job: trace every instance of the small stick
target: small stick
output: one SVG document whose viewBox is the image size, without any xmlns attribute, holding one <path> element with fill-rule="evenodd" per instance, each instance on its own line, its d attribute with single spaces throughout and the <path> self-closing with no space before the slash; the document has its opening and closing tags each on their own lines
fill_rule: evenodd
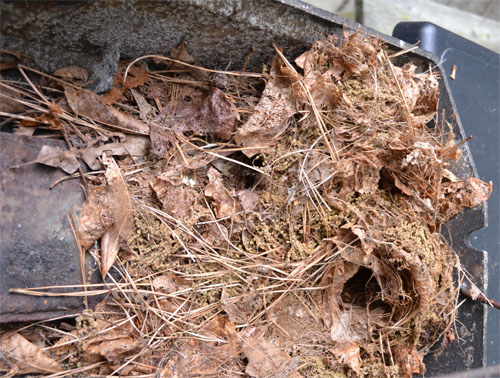
<svg viewBox="0 0 500 378">
<path fill-rule="evenodd" d="M 125 71 L 123 81 L 125 82 L 128 75 L 128 72 L 131 66 L 132 66 L 139 61 L 149 58 L 155 58 L 169 61 L 189 67 L 200 71 L 214 73 L 218 73 L 235 76 L 251 77 L 262 78 L 263 76 L 262 74 L 254 73 L 237 72 L 208 69 L 203 67 L 198 66 L 186 63 L 182 61 L 166 57 L 159 55 L 144 55 L 144 56 L 137 58 L 130 63 L 127 67 Z"/>
<path fill-rule="evenodd" d="M 250 59 L 255 51 L 255 47 L 253 46 L 252 45 L 250 53 L 247 56 L 245 60 L 243 65 L 242 72 L 246 72 L 247 66 L 250 60 Z"/>
<path fill-rule="evenodd" d="M 387 62 L 391 72 L 394 78 L 401 96 L 404 104 L 405 112 L 408 124 L 413 134 L 414 132 L 411 114 L 408 103 L 407 103 L 405 94 L 404 93 L 400 83 L 394 70 L 392 63 L 391 63 L 390 59 L 385 51 L 383 51 L 383 54 L 386 59 Z"/>
<path fill-rule="evenodd" d="M 455 80 L 456 77 L 457 65 L 453 65 L 451 75 L 450 73 L 450 78 L 453 80 Z"/>
<path fill-rule="evenodd" d="M 477 302 L 485 304 L 489 306 L 500 310 L 500 303 L 491 299 L 487 297 L 474 285 L 470 285 L 465 282 L 463 282 L 460 287 L 460 292 L 465 296 Z"/>
<path fill-rule="evenodd" d="M 74 221 L 70 218 L 69 214 L 67 214 L 67 218 L 69 223 L 76 242 L 79 253 L 80 260 L 80 264 L 82 280 L 83 289 L 85 294 L 84 299 L 85 308 L 88 310 L 88 297 L 86 293 L 87 293 L 87 284 L 85 274 L 86 274 L 85 263 L 85 252 L 82 248 L 79 237 L 78 233 L 74 225 Z"/>
<path fill-rule="evenodd" d="M 410 46 L 407 48 L 395 53 L 388 56 L 390 58 L 394 58 L 403 55 L 412 51 L 418 48 L 418 47 L 420 41 L 415 44 Z"/>
</svg>

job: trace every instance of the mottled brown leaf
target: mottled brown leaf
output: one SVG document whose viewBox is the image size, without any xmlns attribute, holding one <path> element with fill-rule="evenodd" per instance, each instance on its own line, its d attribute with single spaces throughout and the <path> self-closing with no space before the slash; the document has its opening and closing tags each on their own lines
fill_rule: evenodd
<svg viewBox="0 0 500 378">
<path fill-rule="evenodd" d="M 110 195 L 109 200 L 110 206 L 110 210 L 113 216 L 113 223 L 111 227 L 107 229 L 101 239 L 101 269 L 104 278 L 115 261 L 118 253 L 120 242 L 128 238 L 132 230 L 133 203 L 128 192 L 128 187 L 123 178 L 120 169 L 112 157 L 103 156 L 103 162 L 106 167 L 105 175 Z"/>
<path fill-rule="evenodd" d="M 86 82 L 88 79 L 88 74 L 86 70 L 78 66 L 67 66 L 69 67 L 64 67 L 56 70 L 53 74 L 53 76 L 59 77 L 65 79 L 80 81 Z"/>
<path fill-rule="evenodd" d="M 354 371 L 358 376 L 361 372 L 361 368 L 360 347 L 355 343 L 351 343 L 337 343 L 334 349 L 330 350 L 330 351 L 337 360 L 337 362 L 343 365 L 346 365 Z"/>
<path fill-rule="evenodd" d="M 202 100 L 190 103 L 186 102 L 182 102 L 172 105 L 165 106 L 159 115 L 152 121 L 170 131 L 183 132 L 192 132 L 196 135 L 215 135 L 224 140 L 229 140 L 235 125 L 236 120 L 239 120 L 239 115 L 235 107 L 231 101 L 227 99 L 222 91 L 214 87 L 212 87 L 207 95 Z"/>
<path fill-rule="evenodd" d="M 211 166 L 208 172 L 209 184 L 205 188 L 204 194 L 214 199 L 216 211 L 216 216 L 219 218 L 223 218 L 232 216 L 241 211 L 239 202 L 233 197 L 231 193 L 224 185 L 221 174 L 214 168 Z"/>
<path fill-rule="evenodd" d="M 97 170 L 102 168 L 100 158 L 105 151 L 109 155 L 120 156 L 129 155 L 135 157 L 146 155 L 149 145 L 148 138 L 136 136 L 129 136 L 124 143 L 112 143 L 93 148 L 84 149 L 64 150 L 54 147 L 46 145 L 42 147 L 36 160 L 20 165 L 21 166 L 38 163 L 61 169 L 69 174 L 76 172 L 80 166 L 77 159 L 80 158 L 93 170 Z"/>
<path fill-rule="evenodd" d="M 81 244 L 85 250 L 89 247 L 97 240 L 101 237 L 102 269 L 102 275 L 105 276 L 113 264 L 116 258 L 121 240 L 126 240 L 131 230 L 133 205 L 126 185 L 122 177 L 118 167 L 112 158 L 104 156 L 103 161 L 107 167 L 105 175 L 106 177 L 106 185 L 92 188 L 82 208 L 78 227 L 78 231 Z"/>
<path fill-rule="evenodd" d="M 489 184 L 471 176 L 465 181 L 455 182 L 457 183 L 449 182 L 443 183 L 443 194 L 440 203 L 440 212 L 448 219 L 461 212 L 466 207 L 475 207 L 488 199 L 493 191 L 493 186 L 491 182 Z"/>
<path fill-rule="evenodd" d="M 280 136 L 284 133 L 288 126 L 288 120 L 297 111 L 289 82 L 281 77 L 279 66 L 279 58 L 276 57 L 271 69 L 270 76 L 259 102 L 247 122 L 236 131 L 235 140 L 239 145 L 253 148 L 242 150 L 249 158 L 261 152 L 267 152 L 277 141 Z"/>
<path fill-rule="evenodd" d="M 242 349 L 245 356 L 248 360 L 248 364 L 245 370 L 246 373 L 252 377 L 259 378 L 271 377 L 278 374 L 282 369 L 286 371 L 286 368 L 290 360 L 290 356 L 272 343 L 271 341 L 264 337 L 258 329 L 254 327 L 255 328 L 248 328 L 239 333 L 242 340 Z"/>
<path fill-rule="evenodd" d="M 21 94 L 3 85 L 2 84 L 0 91 L 0 111 L 8 113 L 19 113 L 23 112 L 26 108 L 26 106 L 16 100 L 21 100 Z"/>
<path fill-rule="evenodd" d="M 394 357 L 395 361 L 400 367 L 403 372 L 405 378 L 411 378 L 413 374 L 421 375 L 425 370 L 423 362 L 422 357 L 415 348 L 414 346 L 399 345 L 394 348 Z"/>
<path fill-rule="evenodd" d="M 41 349 L 30 342 L 18 333 L 11 334 L 7 333 L 0 338 L 0 351 L 3 357 L 0 361 L 0 370 L 7 371 L 11 370 L 6 362 L 7 360 L 12 366 L 16 364 L 19 374 L 38 373 L 55 373 L 60 372 L 63 370 L 59 364 L 54 360 L 46 355 Z"/>
<path fill-rule="evenodd" d="M 102 100 L 102 97 L 91 91 L 83 89 L 77 90 L 70 87 L 65 87 L 65 94 L 69 105 L 75 114 L 84 116 L 94 120 L 124 131 L 131 131 L 142 134 L 149 134 L 149 126 L 127 114 L 123 113 L 109 105 L 105 105 Z"/>
</svg>

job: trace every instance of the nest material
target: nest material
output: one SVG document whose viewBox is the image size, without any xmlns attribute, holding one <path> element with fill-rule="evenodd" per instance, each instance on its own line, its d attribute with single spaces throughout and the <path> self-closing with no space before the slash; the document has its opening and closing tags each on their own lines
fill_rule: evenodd
<svg viewBox="0 0 500 378">
<path fill-rule="evenodd" d="M 300 73 L 278 50 L 260 94 L 260 75 L 230 74 L 191 70 L 179 73 L 181 62 L 168 63 L 166 75 L 131 69 L 131 79 L 120 72 L 114 89 L 100 101 L 98 121 L 121 118 L 123 128 L 141 133 L 145 125 L 135 117 L 108 108 L 117 101 L 137 104 L 140 118 L 150 125 L 151 155 L 139 159 L 127 157 L 115 161 L 108 156 L 124 155 L 116 145 L 87 146 L 78 157 L 104 153 L 106 177 L 94 178 L 80 224 L 80 239 L 86 248 L 101 236 L 102 270 L 105 276 L 118 254 L 120 281 L 111 295 L 92 312 L 82 313 L 76 330 L 58 340 L 53 349 L 58 356 L 73 353 L 66 363 L 69 368 L 82 363 L 100 374 L 156 373 L 162 376 L 239 376 L 243 372 L 253 377 L 409 376 L 424 373 L 423 357 L 443 334 L 449 334 L 456 310 L 457 287 L 452 274 L 458 257 L 438 232 L 442 224 L 466 206 L 475 206 L 488 197 L 491 187 L 474 178 L 462 181 L 447 171 L 447 164 L 459 154 L 452 131 L 437 123 L 438 75 L 431 71 L 424 73 L 413 63 L 395 67 L 381 43 L 354 33 L 319 41 L 295 61 Z M 66 88 L 65 95 L 72 111 L 87 118 L 96 95 Z M 93 124 L 81 125 L 87 137 L 69 133 L 74 142 L 84 144 L 101 132 Z M 132 155 L 130 141 L 119 144 Z M 158 115 L 152 105 L 163 103 Z M 181 44 L 178 50 L 191 59 Z"/>
</svg>

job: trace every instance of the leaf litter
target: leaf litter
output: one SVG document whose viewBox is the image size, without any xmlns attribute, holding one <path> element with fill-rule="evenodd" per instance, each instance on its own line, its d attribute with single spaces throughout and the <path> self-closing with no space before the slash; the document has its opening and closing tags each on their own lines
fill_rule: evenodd
<svg viewBox="0 0 500 378">
<path fill-rule="evenodd" d="M 475 178 L 457 177 L 450 170 L 460 154 L 460 146 L 448 125 L 437 125 L 439 77 L 435 71 L 422 72 L 414 63 L 393 64 L 382 42 L 353 33 L 317 41 L 291 64 L 278 48 L 271 66 L 261 74 L 207 70 L 196 64 L 183 42 L 168 57 L 150 56 L 139 64 L 122 62 L 112 90 L 103 96 L 73 86 L 71 82 L 88 80 L 83 71 L 73 66 L 55 73 L 66 81 L 63 92 L 47 92 L 44 96 L 59 104 L 57 115 L 61 127 L 50 130 L 56 138 L 63 131 L 74 148 L 63 152 L 45 148 L 34 162 L 61 168 L 68 173 L 76 172 L 81 158 L 95 174 L 85 174 L 90 189 L 80 215 L 78 234 L 82 249 L 88 250 L 100 265 L 106 288 L 87 287 L 84 295 L 109 294 L 95 308 L 84 311 L 69 332 L 54 327 L 46 337 L 50 344 L 40 351 L 20 334 L 1 336 L 2 370 L 24 372 L 79 372 L 91 375 L 183 377 L 203 376 L 300 377 L 408 377 L 425 372 L 423 358 L 444 334 L 449 334 L 455 320 L 459 285 L 453 272 L 461 272 L 457 254 L 438 232 L 443 224 L 467 207 L 478 206 L 490 196 L 493 187 Z M 20 93 L 32 100 L 38 91 L 1 84 L 15 94 L 12 103 L 21 103 Z M 22 102 L 42 114 L 49 113 L 50 102 L 40 97 L 40 103 Z"/>
</svg>

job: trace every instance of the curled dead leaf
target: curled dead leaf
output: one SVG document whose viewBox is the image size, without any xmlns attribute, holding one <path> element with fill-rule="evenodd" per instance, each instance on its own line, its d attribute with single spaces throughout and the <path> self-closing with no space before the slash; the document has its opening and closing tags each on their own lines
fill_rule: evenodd
<svg viewBox="0 0 500 378">
<path fill-rule="evenodd" d="M 95 121 L 100 122 L 124 131 L 130 131 L 141 134 L 149 134 L 149 126 L 127 114 L 123 113 L 111 106 L 104 104 L 101 96 L 89 90 L 82 89 L 78 90 L 70 87 L 65 87 L 65 94 L 69 105 L 75 114 L 87 117 Z"/>
<path fill-rule="evenodd" d="M 6 85 L 1 85 L 0 100 L 1 98 L 0 105 L 0 111 L 7 113 L 19 113 L 23 112 L 26 108 L 26 106 L 18 101 L 16 100 L 21 100 L 21 94 L 18 92 L 10 88 Z"/>
<path fill-rule="evenodd" d="M 46 355 L 41 349 L 30 342 L 28 340 L 18 333 L 12 334 L 4 334 L 0 339 L 0 350 L 3 356 L 0 360 L 0 370 L 7 371 L 11 368 L 4 362 L 7 361 L 12 365 L 16 365 L 18 370 L 16 371 L 20 374 L 37 373 L 55 373 L 63 371 L 60 365 L 54 360 Z"/>
<path fill-rule="evenodd" d="M 105 175 L 110 194 L 109 201 L 110 209 L 113 215 L 113 225 L 106 231 L 101 240 L 101 252 L 102 256 L 101 261 L 103 278 L 107 273 L 115 261 L 118 253 L 120 242 L 127 239 L 132 229 L 132 222 L 133 204 L 129 194 L 127 185 L 122 177 L 120 169 L 112 157 L 108 157 L 104 155 L 103 162 L 107 167 Z"/>
<path fill-rule="evenodd" d="M 88 248 L 97 240 L 101 237 L 102 269 L 102 275 L 105 276 L 115 261 L 119 249 L 120 241 L 126 240 L 131 230 L 133 206 L 127 187 L 122 177 L 118 167 L 113 159 L 104 155 L 102 160 L 107 167 L 105 175 L 107 183 L 103 186 L 92 188 L 82 208 L 78 228 L 78 232 L 81 244 L 84 249 Z"/>
<path fill-rule="evenodd" d="M 411 378 L 413 374 L 421 374 L 425 371 L 425 367 L 423 363 L 422 357 L 415 348 L 414 346 L 397 345 L 394 349 L 394 357 L 395 361 L 400 367 L 403 372 L 405 378 Z"/>
<path fill-rule="evenodd" d="M 133 157 L 139 157 L 145 155 L 149 147 L 149 141 L 147 137 L 133 136 L 128 136 L 124 143 L 113 143 L 107 144 L 97 147 L 84 149 L 64 150 L 54 147 L 46 145 L 42 147 L 37 158 L 30 162 L 19 165 L 15 168 L 31 164 L 38 163 L 61 169 L 69 174 L 76 172 L 80 166 L 77 158 L 81 158 L 92 170 L 97 170 L 102 168 L 100 159 L 103 153 L 110 155 L 119 156 L 129 155 Z"/>
<path fill-rule="evenodd" d="M 280 60 L 277 56 L 272 65 L 270 76 L 260 100 L 250 117 L 244 125 L 237 129 L 235 137 L 236 144 L 246 147 L 253 147 L 242 151 L 249 157 L 251 157 L 259 153 L 268 151 L 277 141 L 280 135 L 284 133 L 288 126 L 288 120 L 297 110 L 292 95 L 292 90 L 287 80 L 281 77 L 279 68 Z"/>
<path fill-rule="evenodd" d="M 233 103 L 227 99 L 224 93 L 217 88 L 212 87 L 207 95 L 199 101 L 190 103 L 184 102 L 165 106 L 159 115 L 152 121 L 170 131 L 183 132 L 192 132 L 196 135 L 209 135 L 213 134 L 225 140 L 229 140 L 235 125 L 236 120 L 239 120 L 239 115 Z"/>
<path fill-rule="evenodd" d="M 209 184 L 205 188 L 204 194 L 214 199 L 216 210 L 216 216 L 219 218 L 224 218 L 232 216 L 235 216 L 235 220 L 239 220 L 239 217 L 236 217 L 236 213 L 241 211 L 239 202 L 231 194 L 231 193 L 224 185 L 221 174 L 214 168 L 211 166 L 208 172 Z"/>
<path fill-rule="evenodd" d="M 355 343 L 351 343 L 339 343 L 330 351 L 336 359 L 339 364 L 348 366 L 351 369 L 357 374 L 361 374 L 361 366 L 360 347 Z"/>
<path fill-rule="evenodd" d="M 78 66 L 67 66 L 69 67 L 64 67 L 56 70 L 55 72 L 54 70 L 53 76 L 59 77 L 65 79 L 80 81 L 85 82 L 88 80 L 88 72 L 84 69 Z"/>
<path fill-rule="evenodd" d="M 276 376 L 279 372 L 286 372 L 290 360 L 291 360 L 290 356 L 272 343 L 271 341 L 264 337 L 259 329 L 254 327 L 246 329 L 239 334 L 242 341 L 242 349 L 245 356 L 248 360 L 248 364 L 245 370 L 246 373 L 252 377 L 259 378 L 263 378 Z"/>
<path fill-rule="evenodd" d="M 440 200 L 440 213 L 443 214 L 446 219 L 448 219 L 461 212 L 466 207 L 474 207 L 486 201 L 491 195 L 493 190 L 493 186 L 492 182 L 486 183 L 477 178 L 471 177 L 465 181 L 455 182 L 447 182 L 442 184 L 443 194 Z"/>
</svg>

